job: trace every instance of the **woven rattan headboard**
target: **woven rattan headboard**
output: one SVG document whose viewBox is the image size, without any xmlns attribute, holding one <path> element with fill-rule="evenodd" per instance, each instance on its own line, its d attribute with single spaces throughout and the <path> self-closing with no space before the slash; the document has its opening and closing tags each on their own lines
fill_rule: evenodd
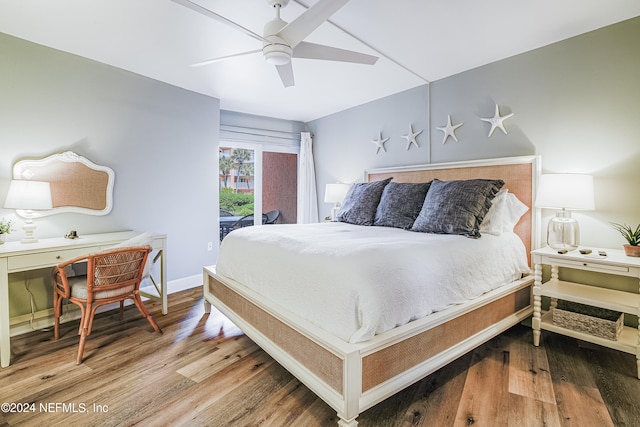
<svg viewBox="0 0 640 427">
<path fill-rule="evenodd" d="M 49 182 L 51 186 L 53 209 L 49 211 L 39 211 L 40 216 L 66 212 L 74 212 L 95 215 L 106 215 L 112 210 L 113 198 L 114 171 L 106 166 L 100 166 L 81 156 L 69 151 L 47 157 L 43 159 L 18 161 L 13 167 L 13 179 L 26 179 Z"/>
<path fill-rule="evenodd" d="M 480 178 L 489 179 L 501 179 L 506 182 L 503 188 L 507 189 L 530 208 L 517 224 L 514 230 L 520 237 L 525 245 L 528 255 L 532 248 L 539 248 L 539 237 L 538 233 L 540 220 L 539 211 L 535 209 L 534 204 L 535 191 L 540 170 L 540 156 L 523 156 L 519 157 L 502 158 L 446 163 L 399 167 L 369 170 L 365 172 L 365 181 L 375 181 L 391 177 L 397 182 L 427 182 L 436 178 L 440 180 L 456 180 Z"/>
</svg>

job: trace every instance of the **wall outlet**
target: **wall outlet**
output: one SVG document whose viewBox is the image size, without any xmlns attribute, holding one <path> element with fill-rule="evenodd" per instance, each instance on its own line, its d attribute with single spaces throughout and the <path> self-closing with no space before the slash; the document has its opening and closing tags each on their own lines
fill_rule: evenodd
<svg viewBox="0 0 640 427">
<path fill-rule="evenodd" d="M 213 249 L 213 244 L 212 242 L 208 242 L 207 247 L 208 251 L 212 251 Z"/>
</svg>

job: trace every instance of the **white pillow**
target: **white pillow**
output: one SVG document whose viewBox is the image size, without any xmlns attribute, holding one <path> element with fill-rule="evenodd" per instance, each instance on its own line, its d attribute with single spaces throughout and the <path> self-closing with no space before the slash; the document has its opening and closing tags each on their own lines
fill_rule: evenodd
<svg viewBox="0 0 640 427">
<path fill-rule="evenodd" d="M 481 234 L 485 233 L 495 235 L 500 235 L 504 232 L 512 232 L 515 226 L 523 215 L 530 209 L 513 194 L 509 193 L 507 189 L 502 189 L 497 193 L 492 202 L 492 205 L 482 222 L 479 229 Z"/>
<path fill-rule="evenodd" d="M 503 231 L 503 225 L 505 213 L 508 190 L 506 189 L 501 189 L 492 200 L 491 206 L 481 223 L 479 229 L 480 234 L 484 234 L 501 235 Z"/>
<path fill-rule="evenodd" d="M 153 233 L 149 232 L 144 232 L 118 244 L 112 247 L 115 248 L 131 247 L 142 246 L 151 246 L 153 239 Z M 143 274 L 143 278 L 149 277 L 151 272 L 152 264 L 147 257 L 147 261 L 144 267 Z"/>
<path fill-rule="evenodd" d="M 506 213 L 503 224 L 503 232 L 512 232 L 514 228 L 520 219 L 529 209 L 529 208 L 512 193 L 508 193 L 506 206 L 505 213 Z"/>
</svg>

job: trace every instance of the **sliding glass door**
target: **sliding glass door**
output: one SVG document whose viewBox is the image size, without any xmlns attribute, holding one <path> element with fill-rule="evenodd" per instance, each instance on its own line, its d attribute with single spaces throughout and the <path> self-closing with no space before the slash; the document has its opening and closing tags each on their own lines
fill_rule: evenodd
<svg viewBox="0 0 640 427">
<path fill-rule="evenodd" d="M 219 169 L 220 235 L 221 239 L 234 228 L 264 223 L 297 223 L 297 178 L 298 156 L 296 151 L 290 148 L 266 147 L 258 143 L 247 143 L 227 141 L 221 141 L 219 151 Z"/>
</svg>

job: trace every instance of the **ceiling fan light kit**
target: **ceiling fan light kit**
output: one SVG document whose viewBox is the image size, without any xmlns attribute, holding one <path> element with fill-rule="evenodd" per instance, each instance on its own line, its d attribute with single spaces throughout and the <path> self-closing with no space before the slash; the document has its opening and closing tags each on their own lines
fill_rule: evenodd
<svg viewBox="0 0 640 427">
<path fill-rule="evenodd" d="M 378 58 L 374 56 L 347 50 L 305 42 L 303 40 L 350 0 L 319 0 L 289 24 L 280 18 L 280 9 L 287 6 L 290 0 L 267 0 L 267 3 L 276 9 L 276 16 L 264 25 L 262 36 L 223 16 L 198 4 L 191 0 L 173 0 L 174 2 L 232 27 L 255 39 L 262 41 L 263 45 L 262 50 L 266 62 L 275 66 L 282 82 L 285 87 L 294 86 L 292 58 L 300 58 L 344 62 L 371 65 L 375 64 Z M 198 62 L 194 65 L 200 66 L 259 52 L 259 49 Z"/>
<path fill-rule="evenodd" d="M 292 49 L 288 46 L 284 44 L 279 44 L 273 43 L 271 44 L 266 44 L 263 48 L 263 54 L 266 62 L 272 65 L 284 65 L 290 62 L 292 54 Z"/>
<path fill-rule="evenodd" d="M 280 18 L 280 8 L 285 6 L 288 1 L 284 2 L 281 0 L 277 1 L 273 0 L 268 0 L 269 4 L 276 8 L 277 17 L 266 23 L 263 30 L 264 37 L 263 50 L 263 55 L 267 63 L 274 65 L 284 65 L 290 62 L 293 54 L 293 50 L 286 41 L 282 37 L 278 36 L 278 32 L 288 24 Z"/>
</svg>

